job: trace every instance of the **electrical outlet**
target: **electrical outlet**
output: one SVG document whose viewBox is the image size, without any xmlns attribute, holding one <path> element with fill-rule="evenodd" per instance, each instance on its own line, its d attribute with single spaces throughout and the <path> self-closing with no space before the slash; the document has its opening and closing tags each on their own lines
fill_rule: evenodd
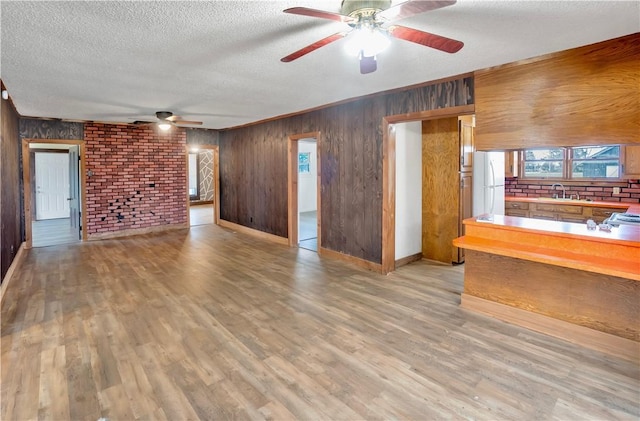
<svg viewBox="0 0 640 421">
<path fill-rule="evenodd" d="M 613 187 L 613 194 L 616 195 L 620 194 L 620 187 Z"/>
</svg>

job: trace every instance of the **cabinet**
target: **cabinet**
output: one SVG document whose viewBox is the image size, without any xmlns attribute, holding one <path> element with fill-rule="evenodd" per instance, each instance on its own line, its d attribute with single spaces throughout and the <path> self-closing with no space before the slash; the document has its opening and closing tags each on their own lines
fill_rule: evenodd
<svg viewBox="0 0 640 421">
<path fill-rule="evenodd" d="M 505 177 L 507 178 L 518 177 L 518 167 L 519 163 L 518 156 L 518 151 L 505 151 Z"/>
<path fill-rule="evenodd" d="M 555 204 L 535 203 L 530 211 L 530 218 L 548 219 L 569 222 L 577 222 L 581 223 L 586 221 L 583 216 L 583 206 L 577 205 Z"/>
<path fill-rule="evenodd" d="M 529 204 L 525 202 L 518 202 L 506 201 L 505 204 L 505 214 L 509 216 L 529 217 Z"/>
<path fill-rule="evenodd" d="M 458 120 L 459 122 L 459 134 L 460 156 L 460 172 L 471 172 L 473 168 L 474 137 L 474 116 L 460 116 Z"/>
<path fill-rule="evenodd" d="M 527 217 L 531 218 L 569 222 L 583 223 L 592 218 L 596 223 L 601 223 L 615 212 L 626 212 L 627 206 L 615 207 L 605 207 L 591 206 L 587 204 L 568 204 L 538 203 L 511 201 L 505 201 L 505 215 L 510 216 Z"/>
<path fill-rule="evenodd" d="M 624 146 L 622 149 L 622 178 L 627 179 L 640 179 L 640 146 Z"/>
</svg>

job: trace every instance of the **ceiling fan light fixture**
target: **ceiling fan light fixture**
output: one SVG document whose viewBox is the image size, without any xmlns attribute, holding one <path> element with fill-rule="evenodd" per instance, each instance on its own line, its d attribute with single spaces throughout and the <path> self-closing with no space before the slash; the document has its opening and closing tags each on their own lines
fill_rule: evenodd
<svg viewBox="0 0 640 421">
<path fill-rule="evenodd" d="M 158 128 L 163 131 L 167 131 L 172 128 L 172 124 L 168 122 L 159 122 L 158 124 Z"/>
<path fill-rule="evenodd" d="M 361 53 L 367 57 L 372 57 L 377 55 L 388 47 L 391 41 L 387 35 L 377 28 L 361 27 L 354 30 L 349 41 L 345 44 L 345 48 L 348 54 L 358 57 Z"/>
</svg>

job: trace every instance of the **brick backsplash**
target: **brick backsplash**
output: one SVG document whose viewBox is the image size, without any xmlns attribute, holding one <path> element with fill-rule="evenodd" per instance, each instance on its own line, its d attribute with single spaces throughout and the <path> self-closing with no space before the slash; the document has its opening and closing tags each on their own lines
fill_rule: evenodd
<svg viewBox="0 0 640 421">
<path fill-rule="evenodd" d="M 575 181 L 570 185 L 565 185 L 567 198 L 571 195 L 579 195 L 581 199 L 588 199 L 596 201 L 621 202 L 628 203 L 640 203 L 640 180 L 626 180 L 626 186 L 620 187 L 620 194 L 613 194 L 613 187 L 605 186 L 593 186 L 589 184 L 581 185 L 575 185 Z M 551 188 L 553 182 L 542 182 L 534 184 L 520 182 L 518 178 L 506 178 L 505 183 L 505 193 L 507 196 L 526 197 L 552 197 L 554 193 Z M 558 188 L 561 195 L 562 190 Z M 621 184 L 617 183 L 618 187 Z"/>
<path fill-rule="evenodd" d="M 90 123 L 84 126 L 86 171 L 91 171 L 93 175 L 87 177 L 86 191 L 87 219 L 87 235 L 102 234 L 116 231 L 146 228 L 163 225 L 186 224 L 186 174 L 187 170 L 185 157 L 186 137 L 184 129 L 173 128 L 168 134 L 155 132 L 154 128 L 146 126 L 136 127 L 127 125 Z"/>
</svg>

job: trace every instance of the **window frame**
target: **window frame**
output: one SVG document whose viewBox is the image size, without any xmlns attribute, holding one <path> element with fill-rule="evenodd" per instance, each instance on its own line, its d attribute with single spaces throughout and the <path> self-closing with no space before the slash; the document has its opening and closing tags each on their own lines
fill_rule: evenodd
<svg viewBox="0 0 640 421">
<path fill-rule="evenodd" d="M 538 148 L 526 148 L 518 150 L 519 170 L 520 178 L 524 180 L 564 181 L 569 182 L 619 182 L 623 180 L 623 150 L 622 145 L 614 144 L 616 145 L 584 145 L 568 146 L 564 147 L 560 146 L 549 146 Z M 603 147 L 613 146 L 618 148 L 618 158 L 607 158 L 608 160 L 617 159 L 618 165 L 618 178 L 598 177 L 580 177 L 576 178 L 572 177 L 574 158 L 574 148 L 597 147 Z M 525 158 L 526 151 L 537 149 L 562 149 L 563 153 L 562 163 L 563 167 L 562 172 L 562 177 L 536 177 L 526 176 L 525 170 L 527 161 Z M 585 161 L 578 158 L 577 161 Z"/>
</svg>

